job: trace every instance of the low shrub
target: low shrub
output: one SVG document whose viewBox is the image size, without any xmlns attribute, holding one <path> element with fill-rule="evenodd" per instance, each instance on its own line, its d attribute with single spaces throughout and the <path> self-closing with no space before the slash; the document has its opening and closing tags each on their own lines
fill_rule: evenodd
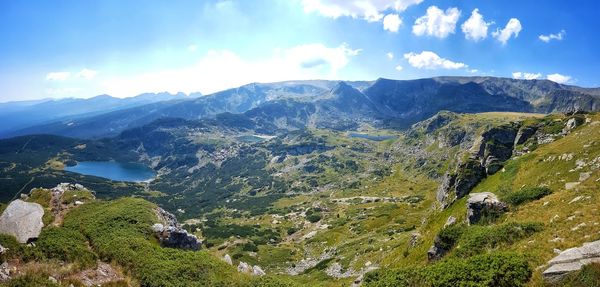
<svg viewBox="0 0 600 287">
<path fill-rule="evenodd" d="M 315 223 L 321 220 L 322 218 L 321 214 L 317 213 L 313 213 L 307 216 L 306 217 L 307 220 L 312 223 Z"/>
<path fill-rule="evenodd" d="M 97 257 L 89 248 L 86 238 L 81 233 L 76 230 L 59 227 L 52 227 L 43 230 L 36 243 L 37 246 L 41 251 L 45 258 L 58 259 L 67 262 L 71 262 L 79 264 L 82 267 L 91 267 L 95 265 Z"/>
<path fill-rule="evenodd" d="M 365 286 L 369 287 L 414 286 L 425 286 L 448 287 L 461 286 L 484 287 L 507 287 L 524 286 L 528 281 L 531 276 L 532 271 L 525 258 L 521 255 L 510 253 L 494 253 L 479 255 L 465 259 L 454 258 L 445 260 L 433 265 L 423 267 L 396 269 L 381 269 L 366 274 L 363 282 Z"/>
<path fill-rule="evenodd" d="M 527 187 L 515 192 L 512 192 L 504 196 L 503 200 L 508 203 L 515 206 L 520 205 L 524 203 L 540 199 L 552 193 L 551 189 L 544 187 Z"/>
<path fill-rule="evenodd" d="M 543 225 L 540 223 L 527 222 L 529 223 L 510 223 L 493 226 L 470 226 L 467 231 L 460 236 L 460 242 L 455 254 L 457 256 L 471 256 L 482 253 L 489 249 L 494 249 L 503 245 L 510 245 L 521 239 L 526 238 L 543 229 Z"/>
</svg>

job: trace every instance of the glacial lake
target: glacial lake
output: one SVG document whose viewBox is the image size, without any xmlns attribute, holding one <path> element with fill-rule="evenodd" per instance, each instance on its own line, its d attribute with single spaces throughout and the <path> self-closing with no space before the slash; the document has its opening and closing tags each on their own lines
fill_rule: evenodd
<svg viewBox="0 0 600 287">
<path fill-rule="evenodd" d="M 355 138 L 361 138 L 376 141 L 381 141 L 398 138 L 396 136 L 390 135 L 374 135 L 358 133 L 350 133 L 349 136 Z"/>
<path fill-rule="evenodd" d="M 116 181 L 139 182 L 150 180 L 156 176 L 156 172 L 148 167 L 137 163 L 122 163 L 114 161 L 85 161 L 83 162 L 79 162 L 74 166 L 65 167 L 65 170 L 68 171 L 86 175 L 101 177 Z"/>
</svg>

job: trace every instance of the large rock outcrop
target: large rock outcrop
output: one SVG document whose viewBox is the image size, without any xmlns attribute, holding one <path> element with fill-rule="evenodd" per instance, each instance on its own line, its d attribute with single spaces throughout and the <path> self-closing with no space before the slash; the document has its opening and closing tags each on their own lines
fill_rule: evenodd
<svg viewBox="0 0 600 287">
<path fill-rule="evenodd" d="M 511 158 L 516 145 L 521 144 L 534 135 L 537 128 L 528 126 L 522 127 L 520 123 L 513 123 L 492 128 L 483 133 L 475 142 L 472 147 L 468 158 L 459 162 L 456 166 L 454 171 L 446 173 L 442 180 L 437 192 L 437 198 L 443 208 L 449 206 L 454 200 L 459 199 L 465 196 L 483 179 L 499 171 L 507 160 Z"/>
<path fill-rule="evenodd" d="M 553 282 L 560 280 L 564 275 L 581 269 L 585 265 L 596 262 L 596 263 L 600 263 L 600 240 L 597 241 L 585 243 L 580 247 L 571 248 L 563 251 L 557 256 L 547 262 L 549 266 L 543 273 L 544 279 Z"/>
<path fill-rule="evenodd" d="M 44 225 L 42 219 L 44 213 L 44 209 L 40 204 L 27 202 L 20 200 L 16 200 L 11 202 L 0 217 L 0 233 L 14 236 L 19 243 L 26 243 L 32 240 L 37 239 Z"/>
<path fill-rule="evenodd" d="M 179 225 L 175 216 L 161 208 L 158 208 L 156 212 L 161 223 L 156 223 L 151 227 L 163 247 L 193 250 L 199 250 L 202 243 L 195 235 L 189 233 Z"/>
<path fill-rule="evenodd" d="M 469 224 L 474 224 L 478 222 L 483 218 L 487 218 L 494 217 L 508 210 L 508 206 L 504 203 L 499 200 L 495 194 L 488 192 L 484 192 L 480 193 L 472 193 L 467 201 L 467 220 Z"/>
</svg>

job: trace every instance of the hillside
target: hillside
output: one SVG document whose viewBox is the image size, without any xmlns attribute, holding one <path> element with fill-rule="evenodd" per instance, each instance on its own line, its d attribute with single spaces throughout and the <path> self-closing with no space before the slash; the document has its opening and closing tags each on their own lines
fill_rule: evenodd
<svg viewBox="0 0 600 287">
<path fill-rule="evenodd" d="M 190 281 L 201 273 L 205 284 L 237 284 L 249 280 L 218 260 L 228 256 L 235 266 L 257 266 L 269 275 L 259 280 L 313 286 L 340 286 L 364 277 L 365 286 L 413 286 L 418 282 L 424 286 L 453 286 L 467 282 L 481 286 L 544 286 L 542 275 L 546 262 L 562 250 L 599 239 L 594 191 L 598 186 L 598 114 L 547 115 L 503 112 L 463 114 L 443 111 L 402 131 L 363 124 L 355 131 L 315 128 L 284 129 L 273 120 L 251 114 L 222 114 L 213 119 L 196 120 L 164 119 L 123 132 L 117 137 L 95 141 L 46 136 L 29 136 L 0 141 L 3 166 L 1 192 L 4 203 L 18 197 L 36 186 L 51 188 L 61 182 L 77 182 L 94 191 L 99 200 L 76 207 L 67 213 L 61 228 L 75 228 L 87 238 L 96 257 L 125 270 L 122 277 L 135 286 L 178 286 L 169 279 L 180 268 L 205 271 L 189 273 Z M 145 215 L 154 206 L 153 201 L 176 215 L 186 230 L 202 239 L 202 252 L 152 251 L 159 256 L 199 256 L 193 262 L 207 262 L 207 267 L 190 267 L 185 259 L 172 259 L 182 263 L 175 264 L 140 262 L 146 248 L 158 248 L 148 234 L 153 222 Z M 148 183 L 125 183 L 63 171 L 64 166 L 87 160 L 137 161 L 148 165 L 158 172 L 158 178 Z M 465 224 L 469 193 L 492 192 L 508 205 L 508 210 L 471 225 Z M 141 232 L 149 243 L 141 243 L 126 257 L 113 252 L 127 252 L 128 246 L 111 239 L 110 226 L 121 226 L 123 232 Z M 456 224 L 443 228 L 450 216 L 455 218 Z M 142 225 L 113 224 L 113 219 Z M 62 280 L 73 273 L 52 274 Z M 145 199 L 119 199 L 130 194 Z M 440 247 L 436 253 L 427 254 L 433 245 Z M 495 281 L 503 273 L 514 274 Z M 37 246 L 44 247 L 41 234 Z M 149 270 L 165 270 L 160 275 Z M 124 248 L 107 251 L 109 246 Z M 452 268 L 472 271 L 459 273 Z M 583 280 L 575 275 L 570 280 Z"/>
</svg>

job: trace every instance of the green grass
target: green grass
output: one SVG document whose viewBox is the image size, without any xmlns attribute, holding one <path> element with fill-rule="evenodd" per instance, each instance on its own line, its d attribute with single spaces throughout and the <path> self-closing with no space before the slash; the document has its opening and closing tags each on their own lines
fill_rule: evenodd
<svg viewBox="0 0 600 287">
<path fill-rule="evenodd" d="M 70 204 L 75 202 L 76 201 L 86 202 L 90 201 L 94 199 L 94 196 L 90 191 L 86 190 L 69 190 L 65 192 L 64 192 L 61 199 L 64 204 Z"/>
</svg>

